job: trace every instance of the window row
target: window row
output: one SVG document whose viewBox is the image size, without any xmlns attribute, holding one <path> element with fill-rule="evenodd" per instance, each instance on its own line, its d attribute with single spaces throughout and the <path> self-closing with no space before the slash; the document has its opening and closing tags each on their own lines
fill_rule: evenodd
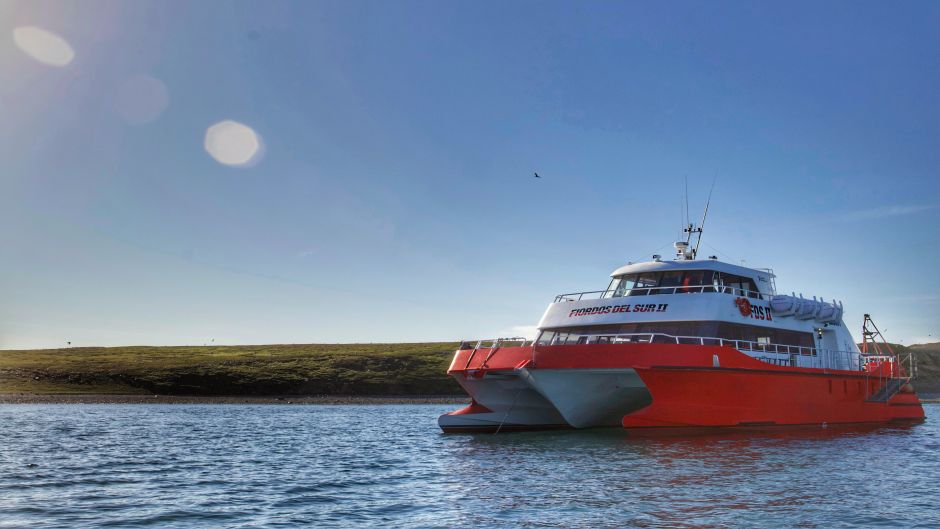
<svg viewBox="0 0 940 529">
<path fill-rule="evenodd" d="M 646 322 L 596 326 L 575 327 L 543 332 L 538 339 L 539 345 L 563 345 L 597 343 L 638 342 L 723 345 L 722 340 L 744 342 L 748 349 L 789 354 L 815 354 L 815 343 L 812 333 L 787 330 L 767 327 L 712 321 L 690 321 L 688 322 Z"/>
<path fill-rule="evenodd" d="M 613 278 L 604 297 L 616 297 L 658 294 L 723 292 L 752 297 L 760 297 L 753 279 L 735 275 L 708 270 L 691 270 L 683 271 L 652 272 L 637 274 L 628 274 Z"/>
</svg>

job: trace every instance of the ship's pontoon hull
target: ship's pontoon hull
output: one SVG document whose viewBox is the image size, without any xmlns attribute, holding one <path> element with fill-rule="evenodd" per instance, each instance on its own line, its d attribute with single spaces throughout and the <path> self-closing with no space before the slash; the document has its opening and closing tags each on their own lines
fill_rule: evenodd
<svg viewBox="0 0 940 529">
<path fill-rule="evenodd" d="M 652 401 L 651 395 L 645 384 L 633 368 L 538 369 L 534 368 L 521 368 L 520 372 L 523 379 L 555 407 L 569 425 L 576 428 L 583 428 L 599 426 L 620 426 L 623 416 L 648 406 Z"/>
<path fill-rule="evenodd" d="M 483 432 L 534 429 L 565 428 L 569 426 L 553 405 L 547 401 L 521 377 L 518 370 L 478 370 L 474 372 L 462 372 L 454 376 L 463 389 L 474 398 L 472 403 L 464 409 L 439 416 L 438 425 L 446 432 Z"/>
<path fill-rule="evenodd" d="M 521 370 L 532 361 L 533 347 L 498 347 L 459 350 L 455 355 L 448 372 L 473 399 L 470 405 L 460 410 L 441 415 L 438 420 L 439 426 L 446 432 L 486 432 L 564 428 L 570 427 L 555 407 L 524 379 Z"/>
</svg>

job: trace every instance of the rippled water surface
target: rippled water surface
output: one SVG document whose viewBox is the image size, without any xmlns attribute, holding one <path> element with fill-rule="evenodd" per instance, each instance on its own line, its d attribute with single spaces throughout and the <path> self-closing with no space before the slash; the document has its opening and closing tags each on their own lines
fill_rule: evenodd
<svg viewBox="0 0 940 529">
<path fill-rule="evenodd" d="M 940 406 L 927 406 L 928 422 L 914 427 L 637 438 L 618 430 L 466 435 L 440 433 L 435 417 L 455 406 L 425 405 L 329 406 L 173 405 L 4 405 L 0 407 L 0 527 L 513 527 L 940 527 Z"/>
</svg>

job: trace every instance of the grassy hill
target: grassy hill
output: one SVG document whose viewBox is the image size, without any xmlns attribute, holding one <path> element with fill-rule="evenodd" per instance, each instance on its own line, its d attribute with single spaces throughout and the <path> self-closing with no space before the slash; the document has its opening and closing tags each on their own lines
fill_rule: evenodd
<svg viewBox="0 0 940 529">
<path fill-rule="evenodd" d="M 913 354 L 917 367 L 917 376 L 913 384 L 917 392 L 922 396 L 934 398 L 940 397 L 940 342 L 936 343 L 922 344 L 907 346 L 896 344 L 890 344 L 896 353 L 903 356 L 909 353 Z"/>
<path fill-rule="evenodd" d="M 445 373 L 457 343 L 415 343 L 411 344 L 332 344 L 184 347 L 97 347 L 42 350 L 0 351 L 0 393 L 64 394 L 71 393 L 123 394 L 148 393 L 175 395 L 450 395 L 463 394 L 458 385 Z"/>
<path fill-rule="evenodd" d="M 69 394 L 254 395 L 463 395 L 462 389 L 445 373 L 457 343 L 413 343 L 409 344 L 331 344 L 183 347 L 104 347 L 13 351 L 0 351 L 0 393 Z M 909 346 L 893 345 L 899 353 L 913 352 L 917 359 L 919 377 L 913 385 L 924 396 L 940 396 L 940 343 Z"/>
<path fill-rule="evenodd" d="M 918 377 L 914 382 L 915 389 L 923 395 L 940 396 L 940 342 L 935 343 L 913 345 L 909 347 L 902 347 L 901 350 L 912 352 L 916 358 Z"/>
</svg>

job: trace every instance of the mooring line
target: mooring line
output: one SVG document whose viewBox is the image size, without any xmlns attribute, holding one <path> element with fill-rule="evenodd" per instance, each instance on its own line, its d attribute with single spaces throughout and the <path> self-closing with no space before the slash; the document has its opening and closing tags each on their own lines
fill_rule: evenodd
<svg viewBox="0 0 940 529">
<path fill-rule="evenodd" d="M 525 387 L 526 386 L 521 386 L 517 391 L 510 407 L 505 414 L 499 425 L 497 429 L 494 433 L 494 435 L 499 433 L 503 425 L 517 402 L 518 396 Z"/>
</svg>

